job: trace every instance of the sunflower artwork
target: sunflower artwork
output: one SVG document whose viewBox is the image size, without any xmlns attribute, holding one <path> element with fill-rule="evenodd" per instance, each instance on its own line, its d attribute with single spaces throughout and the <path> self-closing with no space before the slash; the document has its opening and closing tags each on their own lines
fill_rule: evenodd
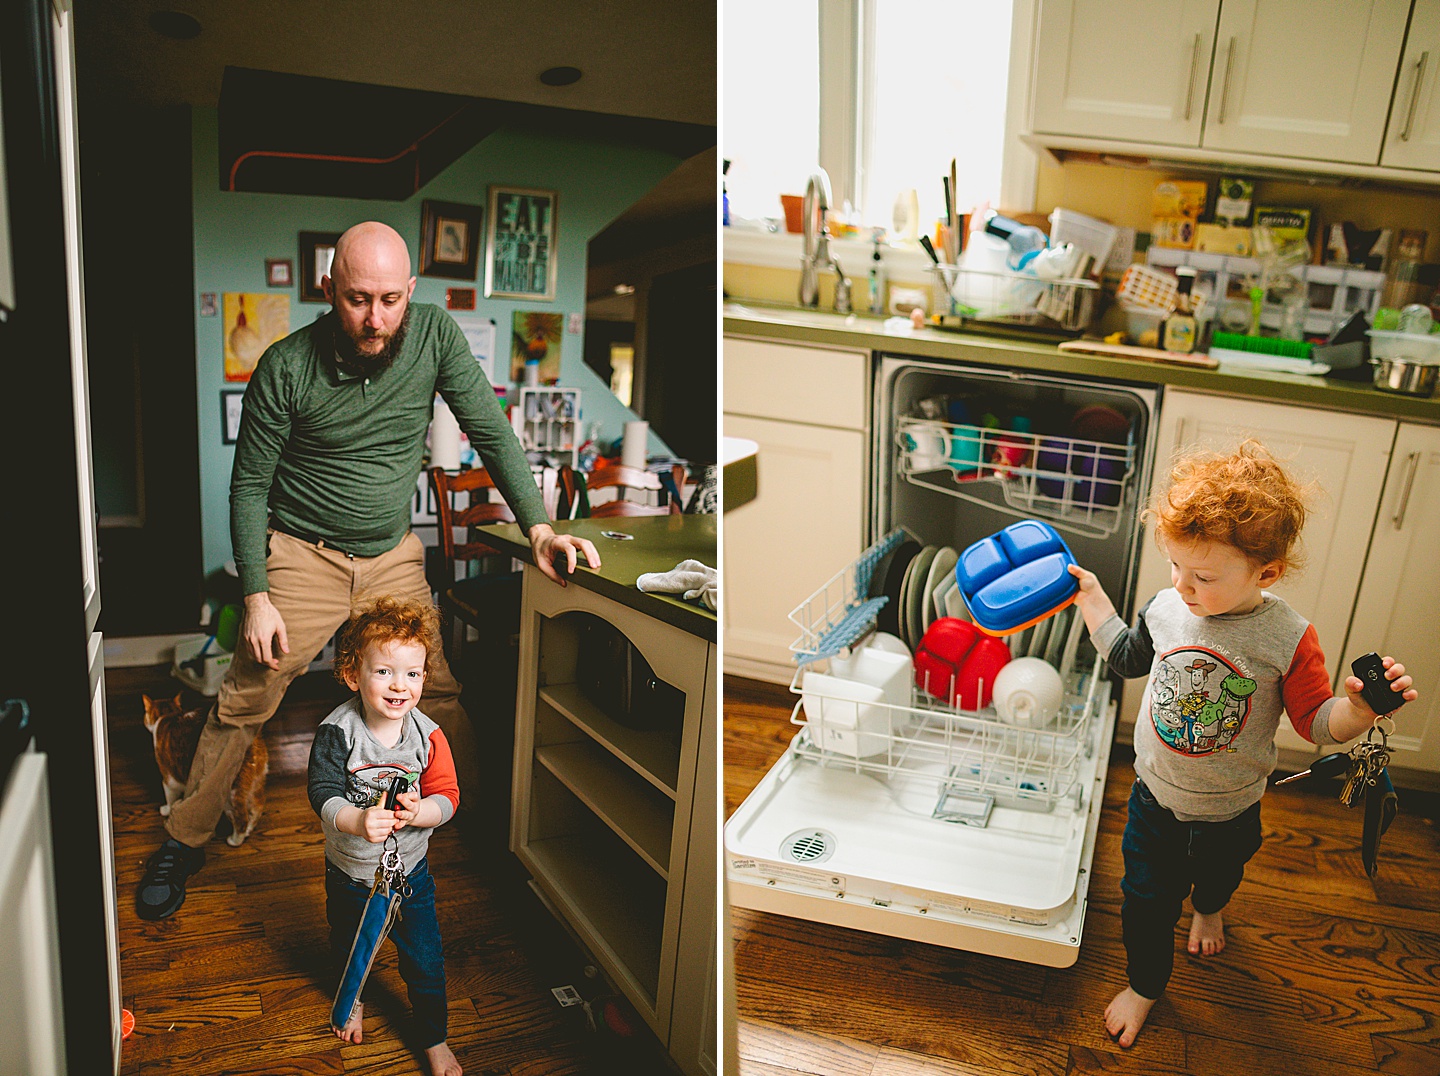
<svg viewBox="0 0 1440 1076">
<path fill-rule="evenodd" d="M 525 362 L 533 360 L 539 361 L 539 379 L 541 383 L 553 383 L 559 379 L 562 335 L 562 313 L 516 311 L 513 316 L 511 380 L 517 383 L 523 382 Z"/>
</svg>

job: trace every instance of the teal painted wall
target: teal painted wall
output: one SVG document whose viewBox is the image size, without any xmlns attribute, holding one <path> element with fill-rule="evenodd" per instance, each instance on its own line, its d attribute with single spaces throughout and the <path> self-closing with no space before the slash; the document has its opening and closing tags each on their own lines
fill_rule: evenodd
<svg viewBox="0 0 1440 1076">
<path fill-rule="evenodd" d="M 486 300 L 483 296 L 483 258 L 478 270 L 476 315 L 494 318 L 497 326 L 497 370 L 507 370 L 513 311 L 531 309 L 584 315 L 587 242 L 677 166 L 681 159 L 665 152 L 595 141 L 500 130 L 479 144 L 405 202 L 220 191 L 218 175 L 218 116 L 215 109 L 193 109 L 193 153 L 196 338 L 203 560 L 207 574 L 230 559 L 228 488 L 234 448 L 222 443 L 221 390 L 244 387 L 224 380 L 221 316 L 199 317 L 200 293 L 216 292 L 218 306 L 225 292 L 284 293 L 265 286 L 264 259 L 291 258 L 298 279 L 298 232 L 338 232 L 362 220 L 379 220 L 396 228 L 408 243 L 417 270 L 422 201 L 426 198 L 485 206 L 489 183 L 557 190 L 558 271 L 556 299 L 552 302 Z M 581 389 L 584 422 L 600 424 L 600 441 L 619 439 L 625 422 L 636 418 L 583 361 L 583 332 L 563 336 L 559 384 Z M 445 287 L 471 286 L 468 282 L 420 276 L 413 300 L 444 305 Z M 298 285 L 289 289 L 292 332 L 329 310 L 325 303 L 299 302 Z M 652 432 L 651 453 L 670 451 Z"/>
</svg>

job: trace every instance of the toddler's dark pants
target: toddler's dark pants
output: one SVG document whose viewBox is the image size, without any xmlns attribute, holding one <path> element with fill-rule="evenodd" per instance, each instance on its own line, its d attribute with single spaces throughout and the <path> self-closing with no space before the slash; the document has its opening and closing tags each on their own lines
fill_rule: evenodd
<svg viewBox="0 0 1440 1076">
<path fill-rule="evenodd" d="M 401 903 L 401 917 L 394 924 L 389 935 L 397 947 L 401 977 L 406 984 L 423 1049 L 447 1040 L 446 986 L 441 937 L 435 910 L 435 884 L 424 858 L 406 877 L 413 893 Z M 330 929 L 330 942 L 337 976 L 342 973 L 349 956 L 371 886 L 353 880 L 327 860 L 326 867 L 327 918 Z"/>
<path fill-rule="evenodd" d="M 1173 970 L 1173 933 L 1188 895 L 1196 912 L 1210 914 L 1223 909 L 1242 879 L 1244 866 L 1261 845 L 1260 806 L 1258 802 L 1233 819 L 1222 822 L 1183 822 L 1156 801 L 1148 788 L 1137 777 L 1129 799 L 1127 822 L 1122 841 L 1125 869 L 1123 881 L 1122 931 L 1128 959 L 1127 973 L 1131 989 L 1150 1000 L 1161 996 Z"/>
</svg>

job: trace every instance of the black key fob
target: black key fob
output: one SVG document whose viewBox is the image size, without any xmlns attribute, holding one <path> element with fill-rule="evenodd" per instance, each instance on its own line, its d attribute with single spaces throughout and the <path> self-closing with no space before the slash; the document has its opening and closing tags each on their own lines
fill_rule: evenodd
<svg viewBox="0 0 1440 1076">
<path fill-rule="evenodd" d="M 1385 668 L 1379 655 L 1372 652 L 1353 660 L 1351 668 L 1354 675 L 1362 681 L 1362 696 L 1375 714 L 1382 716 L 1398 710 L 1405 702 L 1401 692 L 1394 691 L 1385 677 Z"/>
<path fill-rule="evenodd" d="M 406 789 L 408 782 L 403 775 L 396 775 L 391 781 L 383 806 L 386 811 L 394 812 L 398 804 L 398 795 Z"/>
</svg>

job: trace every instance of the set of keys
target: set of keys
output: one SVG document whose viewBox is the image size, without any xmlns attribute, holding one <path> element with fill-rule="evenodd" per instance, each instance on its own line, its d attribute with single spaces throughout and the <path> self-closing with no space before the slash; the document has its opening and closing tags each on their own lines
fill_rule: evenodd
<svg viewBox="0 0 1440 1076">
<path fill-rule="evenodd" d="M 1391 753 L 1388 747 L 1388 735 L 1381 723 L 1385 718 L 1379 717 L 1367 732 L 1365 739 L 1357 742 L 1348 752 L 1338 752 L 1322 757 L 1304 771 L 1278 781 L 1277 786 L 1308 776 L 1331 777 L 1346 774 L 1339 798 L 1347 807 L 1353 807 L 1360 799 L 1366 789 L 1375 785 L 1388 765 Z M 1380 741 L 1374 740 L 1378 732 Z"/>
</svg>

